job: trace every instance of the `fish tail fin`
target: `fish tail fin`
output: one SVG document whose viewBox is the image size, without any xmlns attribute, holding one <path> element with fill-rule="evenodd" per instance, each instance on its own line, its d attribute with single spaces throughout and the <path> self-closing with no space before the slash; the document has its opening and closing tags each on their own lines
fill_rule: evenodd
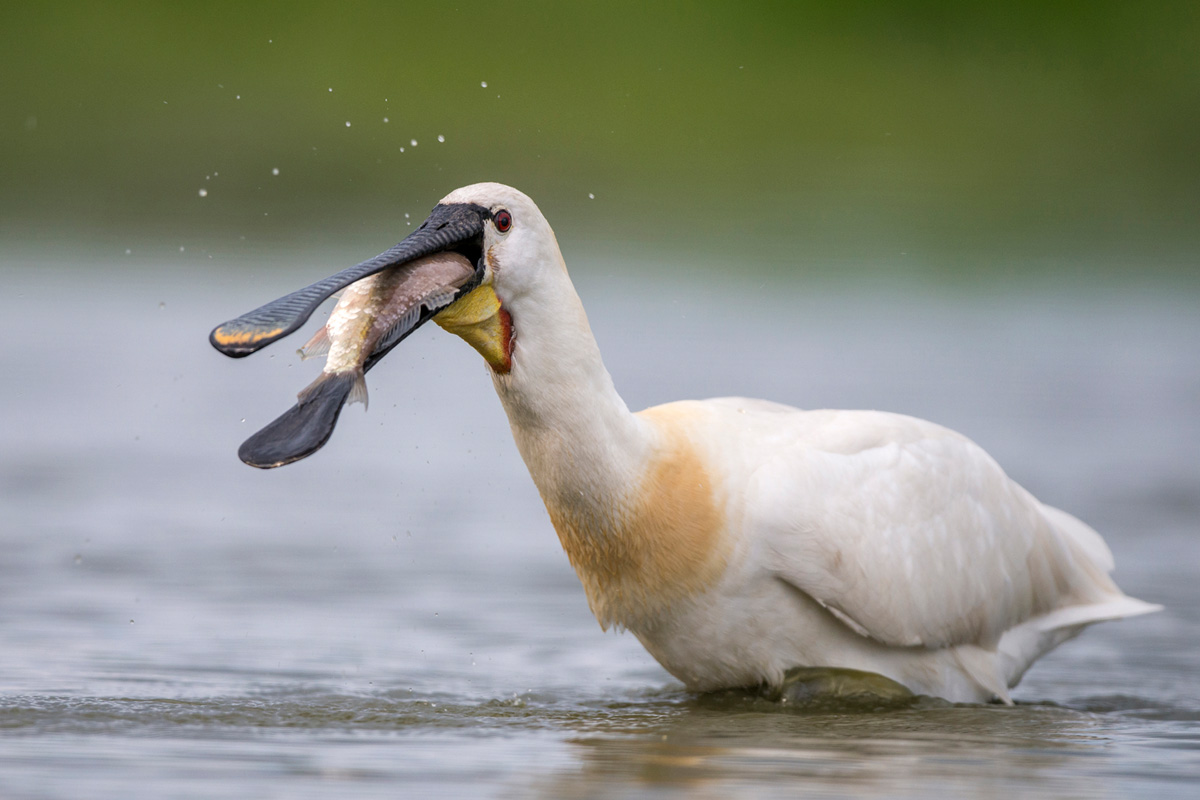
<svg viewBox="0 0 1200 800">
<path fill-rule="evenodd" d="M 248 465 L 264 469 L 282 466 L 307 457 L 323 446 L 330 438 L 344 404 L 362 377 L 362 372 L 324 373 L 299 394 L 297 404 L 246 440 L 238 450 L 239 458 Z"/>
</svg>

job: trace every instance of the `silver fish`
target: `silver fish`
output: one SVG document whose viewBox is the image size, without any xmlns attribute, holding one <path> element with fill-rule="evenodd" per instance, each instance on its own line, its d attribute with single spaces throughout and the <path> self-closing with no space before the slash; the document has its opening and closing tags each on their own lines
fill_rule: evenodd
<svg viewBox="0 0 1200 800">
<path fill-rule="evenodd" d="M 324 327 L 299 351 L 303 359 L 327 355 L 323 373 L 299 394 L 297 405 L 243 442 L 238 456 L 253 467 L 272 468 L 304 458 L 323 446 L 332 433 L 341 410 L 346 401 L 367 403 L 365 371 L 418 325 L 423 316 L 449 305 L 476 272 L 468 259 L 454 252 L 439 252 L 374 274 L 347 286 Z"/>
<path fill-rule="evenodd" d="M 301 403 L 318 391 L 323 382 L 331 380 L 353 380 L 347 403 L 362 402 L 365 406 L 368 400 L 364 369 L 367 359 L 376 352 L 385 351 L 411 331 L 420 318 L 422 309 L 436 311 L 452 302 L 457 292 L 475 273 L 468 259 L 456 253 L 446 252 L 427 256 L 398 268 L 388 269 L 353 283 L 345 289 L 327 322 L 299 352 L 303 360 L 327 355 L 326 365 L 321 375 L 297 396 Z"/>
</svg>

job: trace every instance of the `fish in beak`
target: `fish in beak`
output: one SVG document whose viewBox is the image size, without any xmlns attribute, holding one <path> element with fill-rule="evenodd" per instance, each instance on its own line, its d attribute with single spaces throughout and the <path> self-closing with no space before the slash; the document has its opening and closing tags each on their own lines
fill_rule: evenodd
<svg viewBox="0 0 1200 800">
<path fill-rule="evenodd" d="M 416 231 L 386 252 L 283 297 L 217 327 L 209 336 L 214 348 L 231 357 L 244 357 L 297 330 L 326 298 L 349 286 L 327 323 L 301 352 L 305 357 L 329 353 L 323 374 L 300 394 L 296 405 L 242 443 L 238 456 L 249 465 L 261 468 L 279 467 L 310 455 L 328 442 L 345 402 L 366 399 L 364 374 L 413 331 L 441 311 L 450 312 L 467 295 L 463 308 L 447 315 L 451 324 L 462 324 L 485 312 L 479 297 L 494 292 L 474 292 L 488 274 L 483 252 L 484 226 L 492 212 L 474 204 L 439 204 Z"/>
<path fill-rule="evenodd" d="M 305 323 L 320 304 L 336 292 L 353 283 L 390 267 L 396 267 L 434 253 L 449 251 L 458 252 L 475 266 L 475 276 L 459 290 L 464 295 L 482 281 L 486 268 L 482 253 L 484 225 L 491 216 L 489 209 L 473 204 L 446 204 L 437 206 L 417 230 L 385 252 L 301 289 L 284 296 L 216 327 L 210 334 L 210 343 L 220 352 L 234 358 L 244 357 L 292 333 Z M 430 318 L 424 317 L 418 326 Z"/>
</svg>

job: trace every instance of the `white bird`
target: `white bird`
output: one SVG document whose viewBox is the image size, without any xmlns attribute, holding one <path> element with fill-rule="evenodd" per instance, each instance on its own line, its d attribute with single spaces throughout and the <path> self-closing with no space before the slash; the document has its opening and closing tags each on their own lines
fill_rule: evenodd
<svg viewBox="0 0 1200 800">
<path fill-rule="evenodd" d="M 694 691 L 779 684 L 793 667 L 831 667 L 878 673 L 918 693 L 964 702 L 1004 701 L 1033 661 L 1093 623 L 1146 613 L 1162 608 L 1124 595 L 1110 578 L 1112 555 L 1101 537 L 1083 522 L 1032 497 L 970 439 L 928 421 L 879 411 L 801 410 L 760 400 L 727 398 L 669 403 L 632 413 L 610 379 L 550 225 L 530 198 L 509 186 L 482 182 L 445 196 L 419 231 L 386 253 L 215 329 L 211 341 L 229 355 L 243 355 L 297 328 L 327 294 L 359 277 L 437 250 L 456 250 L 476 263 L 477 275 L 455 302 L 431 318 L 469 342 L 485 357 L 515 440 L 600 626 L 630 630 L 663 667 Z"/>
</svg>

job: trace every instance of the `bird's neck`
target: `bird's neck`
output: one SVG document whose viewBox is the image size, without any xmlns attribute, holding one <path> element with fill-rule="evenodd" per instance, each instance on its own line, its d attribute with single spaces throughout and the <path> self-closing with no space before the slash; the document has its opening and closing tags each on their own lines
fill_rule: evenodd
<svg viewBox="0 0 1200 800">
<path fill-rule="evenodd" d="M 539 286 L 537 295 L 506 303 L 515 333 L 508 373 L 493 372 L 494 384 L 507 413 L 516 443 L 546 506 L 559 538 L 584 586 L 591 608 L 602 626 L 619 625 L 644 633 L 659 625 L 680 602 L 710 587 L 721 573 L 728 549 L 722 538 L 724 513 L 706 462 L 690 441 L 691 413 L 663 407 L 634 415 L 620 398 L 603 363 L 581 304 L 564 271 L 560 279 Z"/>
<path fill-rule="evenodd" d="M 630 412 L 615 387 L 605 367 L 579 298 L 564 275 L 562 285 L 546 287 L 548 295 L 533 302 L 516 302 L 509 309 L 515 334 L 510 371 L 506 374 L 493 373 L 495 387 L 507 413 L 516 443 L 548 507 L 561 507 L 597 515 L 612 511 L 640 478 L 653 441 L 646 424 Z"/>
<path fill-rule="evenodd" d="M 536 302 L 514 302 L 509 308 L 515 333 L 510 371 L 506 374 L 492 373 L 496 389 L 508 416 L 515 441 L 544 502 L 558 536 L 587 593 L 590 607 L 602 626 L 645 627 L 647 614 L 654 606 L 645 590 L 648 540 L 638 523 L 647 469 L 659 447 L 655 428 L 630 412 L 607 373 L 580 301 L 564 274 L 561 286 L 540 286 Z"/>
</svg>

